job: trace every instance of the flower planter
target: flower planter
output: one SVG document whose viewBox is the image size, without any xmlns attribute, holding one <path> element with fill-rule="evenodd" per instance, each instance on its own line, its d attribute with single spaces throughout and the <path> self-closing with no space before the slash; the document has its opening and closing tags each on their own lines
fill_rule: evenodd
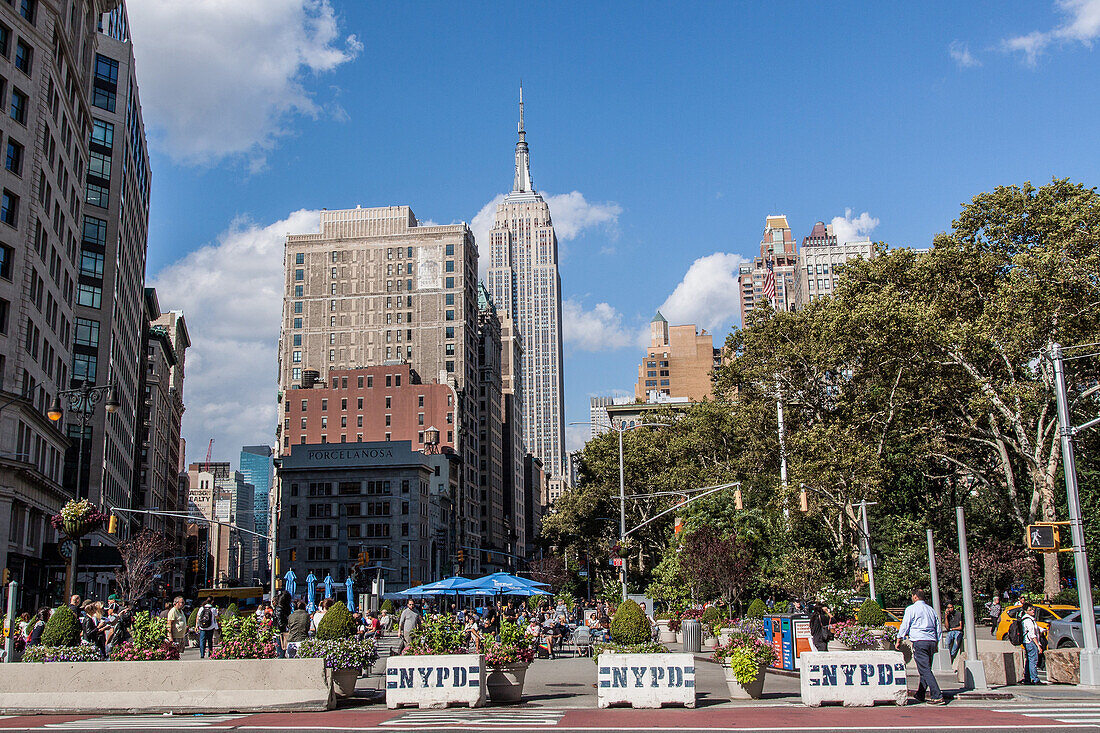
<svg viewBox="0 0 1100 733">
<path fill-rule="evenodd" d="M 63 528 L 66 535 L 73 539 L 78 539 L 89 532 L 91 527 L 82 519 L 80 520 L 67 520 L 63 521 Z"/>
<path fill-rule="evenodd" d="M 486 682 L 486 686 L 489 698 L 492 702 L 501 703 L 516 703 L 521 701 L 525 675 L 530 663 L 524 662 L 518 662 L 514 664 L 489 667 Z"/>
<path fill-rule="evenodd" d="M 462 704 L 472 707 L 483 706 L 486 694 L 486 669 L 483 656 L 479 654 L 458 654 L 454 655 L 414 655 L 388 656 L 386 662 L 386 704 L 388 708 L 396 708 L 402 705 L 414 704 L 421 708 L 444 708 L 451 704 Z"/>
<path fill-rule="evenodd" d="M 713 651 L 718 645 L 718 638 L 714 636 L 708 636 L 703 639 L 701 645 L 703 650 Z"/>
<path fill-rule="evenodd" d="M 669 628 L 669 619 L 660 619 L 656 621 L 658 629 L 658 641 L 663 644 L 674 643 L 676 640 L 676 633 Z"/>
<path fill-rule="evenodd" d="M 357 668 L 351 668 L 349 669 L 340 669 L 332 670 L 333 688 L 335 693 L 338 698 L 346 698 L 354 695 L 357 683 L 361 670 Z"/>
<path fill-rule="evenodd" d="M 725 631 L 721 631 L 717 637 L 719 645 L 724 645 L 728 644 L 731 638 L 731 634 Z"/>
<path fill-rule="evenodd" d="M 683 644 L 683 632 L 679 630 L 675 632 L 675 642 L 679 644 Z"/>
<path fill-rule="evenodd" d="M 750 699 L 759 699 L 762 695 L 765 680 L 766 664 L 759 664 L 756 679 L 752 682 L 744 684 L 737 681 L 729 664 L 724 663 L 722 666 L 730 697 L 735 700 Z"/>
<path fill-rule="evenodd" d="M 695 708 L 695 660 L 692 654 L 633 654 L 601 653 L 598 658 L 598 707 L 604 708 L 614 705 L 628 705 L 635 708 L 657 708 L 667 704 L 677 704 Z"/>
</svg>

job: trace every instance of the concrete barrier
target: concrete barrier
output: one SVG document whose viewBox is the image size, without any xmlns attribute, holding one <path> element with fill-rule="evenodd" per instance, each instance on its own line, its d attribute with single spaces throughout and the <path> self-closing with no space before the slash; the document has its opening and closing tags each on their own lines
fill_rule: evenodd
<svg viewBox="0 0 1100 733">
<path fill-rule="evenodd" d="M 319 711 L 331 709 L 335 704 L 330 673 L 324 668 L 324 659 L 205 660 L 132 662 L 26 663 L 0 665 L 0 714 L 111 713 L 183 713 L 289 711 Z"/>
<path fill-rule="evenodd" d="M 477 707 L 485 703 L 486 691 L 486 671 L 482 655 L 476 654 L 459 655 L 430 655 L 392 656 L 387 658 L 386 681 L 386 703 L 388 708 L 395 708 L 407 704 L 415 704 L 422 708 L 444 708 L 453 703 Z"/>
<path fill-rule="evenodd" d="M 1047 649 L 1045 653 L 1048 681 L 1052 683 L 1079 684 L 1080 680 L 1080 648 L 1063 648 L 1061 649 Z"/>
<path fill-rule="evenodd" d="M 983 663 L 987 684 L 995 686 L 1015 685 L 1024 678 L 1024 654 L 1022 648 L 1006 645 L 1005 647 L 989 650 L 979 649 L 978 659 Z M 959 682 L 966 682 L 965 662 L 969 656 L 963 651 L 958 654 L 953 662 L 953 667 Z"/>
<path fill-rule="evenodd" d="M 879 701 L 905 705 L 908 692 L 904 657 L 900 651 L 844 651 L 840 652 L 803 652 L 800 657 L 800 677 L 802 702 L 808 706 L 819 706 L 825 702 L 838 702 L 846 706 L 870 706 Z"/>
<path fill-rule="evenodd" d="M 627 654 L 601 653 L 597 659 L 598 675 L 598 707 L 603 708 L 618 704 L 626 704 L 636 708 L 658 708 L 666 704 L 677 704 L 692 708 L 696 706 L 695 661 L 693 654 Z"/>
</svg>

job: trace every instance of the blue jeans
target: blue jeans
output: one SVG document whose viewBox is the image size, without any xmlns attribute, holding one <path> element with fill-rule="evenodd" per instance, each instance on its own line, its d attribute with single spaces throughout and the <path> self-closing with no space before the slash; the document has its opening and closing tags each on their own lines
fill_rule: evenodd
<svg viewBox="0 0 1100 733">
<path fill-rule="evenodd" d="M 957 630 L 947 631 L 946 639 L 952 661 L 957 656 L 960 650 L 962 641 L 962 631 Z"/>
<path fill-rule="evenodd" d="M 214 630 L 205 630 L 199 629 L 199 640 L 200 658 L 205 658 L 208 651 L 212 654 Z"/>
<path fill-rule="evenodd" d="M 933 641 L 911 641 L 913 648 L 913 658 L 919 674 L 920 680 L 916 694 L 917 699 L 925 700 L 926 690 L 930 699 L 937 700 L 942 698 L 942 694 L 931 668 L 933 657 L 937 649 L 937 643 Z"/>
<path fill-rule="evenodd" d="M 1025 670 L 1024 675 L 1025 680 L 1033 684 L 1040 684 L 1040 680 L 1038 676 L 1039 646 L 1034 643 L 1025 643 L 1024 647 L 1026 654 Z"/>
</svg>

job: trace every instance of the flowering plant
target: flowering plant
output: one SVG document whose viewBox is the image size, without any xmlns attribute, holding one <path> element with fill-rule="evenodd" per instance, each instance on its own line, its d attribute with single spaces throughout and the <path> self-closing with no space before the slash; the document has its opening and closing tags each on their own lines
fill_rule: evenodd
<svg viewBox="0 0 1100 733">
<path fill-rule="evenodd" d="M 879 649 L 881 645 L 878 638 L 873 635 L 869 627 L 852 624 L 846 624 L 838 633 L 834 626 L 833 632 L 837 641 L 852 650 L 868 650 Z"/>
<path fill-rule="evenodd" d="M 243 617 L 221 619 L 221 644 L 213 650 L 212 659 L 257 659 L 274 658 L 276 654 L 275 635 L 270 627 L 259 623 L 254 615 Z"/>
<path fill-rule="evenodd" d="M 513 623 L 502 623 L 498 642 L 494 637 L 485 639 L 482 646 L 482 651 L 485 656 L 485 663 L 490 666 L 500 666 L 521 663 L 530 663 L 535 659 L 537 638 L 528 636 L 523 629 Z"/>
<path fill-rule="evenodd" d="M 81 662 L 98 661 L 102 660 L 96 647 L 92 645 L 66 646 L 55 647 L 38 645 L 27 648 L 22 657 L 22 662 Z"/>
<path fill-rule="evenodd" d="M 715 661 L 727 665 L 731 670 L 736 680 L 742 685 L 754 682 L 757 678 L 760 667 L 770 665 L 775 659 L 775 650 L 760 637 L 749 633 L 733 633 L 729 642 L 716 648 L 712 656 Z"/>
<path fill-rule="evenodd" d="M 58 514 L 51 516 L 51 524 L 57 531 L 65 531 L 66 524 L 73 525 L 78 523 L 83 526 L 85 531 L 92 531 L 107 521 L 109 517 L 86 499 L 71 500 L 64 505 Z"/>
<path fill-rule="evenodd" d="M 110 655 L 111 661 L 145 661 L 176 660 L 180 659 L 180 651 L 178 646 L 171 642 L 165 641 L 154 647 L 143 647 L 136 645 L 132 642 L 128 641 L 112 648 Z"/>
<path fill-rule="evenodd" d="M 732 633 L 739 633 L 762 637 L 764 633 L 764 622 L 762 618 L 742 618 L 742 619 L 730 621 L 728 625 L 723 627 L 725 631 Z"/>
<path fill-rule="evenodd" d="M 402 654 L 406 655 L 459 654 L 467 653 L 467 641 L 460 621 L 455 616 L 442 616 L 434 618 L 422 618 L 418 626 L 412 631 L 412 642 Z"/>
<path fill-rule="evenodd" d="M 324 658 L 326 667 L 332 669 L 360 669 L 372 663 L 377 657 L 374 641 L 367 639 L 359 639 L 355 637 L 347 637 L 342 639 L 324 640 L 310 639 L 299 643 L 296 657 L 301 658 Z"/>
<path fill-rule="evenodd" d="M 680 613 L 678 618 L 670 619 L 669 626 L 670 630 L 679 632 L 681 628 L 682 621 L 691 619 L 698 620 L 702 619 L 704 613 L 702 609 L 694 608 L 687 608 Z"/>
<path fill-rule="evenodd" d="M 898 628 L 893 626 L 884 626 L 882 629 L 882 637 L 883 641 L 892 646 L 896 643 L 898 635 Z"/>
</svg>

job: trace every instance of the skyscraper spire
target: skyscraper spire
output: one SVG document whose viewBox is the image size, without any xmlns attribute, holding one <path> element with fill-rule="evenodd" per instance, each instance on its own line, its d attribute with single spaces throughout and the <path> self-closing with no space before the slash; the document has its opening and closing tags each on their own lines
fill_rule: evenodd
<svg viewBox="0 0 1100 733">
<path fill-rule="evenodd" d="M 530 192 L 534 190 L 531 178 L 529 162 L 529 152 L 525 137 L 523 92 L 521 83 L 519 95 L 519 118 L 518 129 L 519 139 L 516 145 L 515 171 L 513 192 Z"/>
</svg>

